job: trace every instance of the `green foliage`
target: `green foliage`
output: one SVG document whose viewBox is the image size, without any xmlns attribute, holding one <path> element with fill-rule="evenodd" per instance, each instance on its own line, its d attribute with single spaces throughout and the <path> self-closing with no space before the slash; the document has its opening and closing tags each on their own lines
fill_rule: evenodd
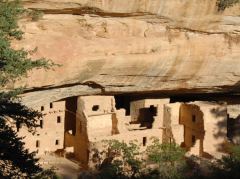
<svg viewBox="0 0 240 179">
<path fill-rule="evenodd" d="M 183 172 L 186 168 L 186 164 L 184 158 L 185 152 L 181 147 L 174 143 L 165 143 L 161 144 L 159 140 L 155 138 L 153 138 L 153 144 L 147 148 L 148 161 L 158 164 L 158 169 L 160 177 L 160 178 L 164 178 L 168 179 L 173 178 L 171 179 L 183 178 Z"/>
<path fill-rule="evenodd" d="M 21 93 L 23 89 L 12 89 L 8 92 L 0 92 L 0 178 L 31 178 L 42 172 L 42 168 L 37 163 L 38 160 L 35 157 L 35 153 L 29 153 L 28 150 L 24 149 L 24 144 L 21 138 L 18 137 L 16 132 L 12 129 L 12 125 L 19 127 L 24 124 L 30 131 L 34 133 L 34 128 L 38 126 L 37 121 L 43 115 L 35 111 L 30 109 L 20 103 L 20 99 L 16 96 Z M 31 53 L 23 49 L 17 50 L 12 48 L 11 44 L 11 40 L 20 40 L 23 34 L 23 33 L 18 26 L 18 20 L 25 11 L 18 0 L 9 1 L 5 0 L 0 0 L 0 88 L 6 88 L 6 86 L 27 75 L 27 72 L 33 69 L 40 68 L 48 69 L 56 65 L 50 61 L 43 58 L 34 60 L 29 57 Z"/>
<path fill-rule="evenodd" d="M 235 179 L 239 179 L 240 177 L 240 146 L 234 146 L 229 150 L 231 151 L 230 155 L 227 156 L 223 156 L 222 159 L 218 160 L 217 159 L 217 163 L 213 166 L 212 178 L 224 179 L 228 178 Z"/>
<path fill-rule="evenodd" d="M 10 43 L 4 39 L 8 38 L 6 37 L 12 36 L 18 39 L 20 39 L 23 32 L 21 32 L 18 28 L 17 22 L 19 18 L 20 15 L 24 13 L 25 10 L 21 7 L 20 3 L 21 2 L 16 0 L 10 2 L 6 0 L 2 0 L 1 2 L 0 0 L 0 37 L 2 38 L 1 41 L 4 40 L 6 44 L 7 43 Z"/>
<path fill-rule="evenodd" d="M 27 74 L 27 72 L 35 68 L 43 68 L 48 69 L 56 64 L 50 61 L 43 58 L 35 60 L 29 59 L 29 52 L 25 51 L 24 49 L 18 50 L 11 48 L 11 44 L 10 39 L 21 39 L 23 32 L 19 30 L 17 22 L 18 22 L 19 18 L 25 11 L 22 7 L 19 1 L 15 0 L 16 1 L 1 1 L 0 4 L 0 84 L 2 87 L 9 83 L 19 79 Z"/>
<path fill-rule="evenodd" d="M 240 161 L 240 146 L 238 145 L 233 145 L 230 149 L 230 153 L 231 155 L 229 156 L 233 156 L 235 158 L 237 158 L 235 159 Z"/>
<path fill-rule="evenodd" d="M 109 146 L 111 151 L 112 151 L 117 155 L 114 157 L 122 157 L 122 159 L 118 159 L 114 160 L 114 164 L 117 166 L 119 166 L 119 164 L 123 164 L 122 169 L 128 168 L 127 174 L 128 175 L 132 177 L 136 176 L 140 171 L 141 163 L 142 163 L 140 159 L 138 157 L 140 153 L 139 150 L 139 146 L 133 142 L 128 143 L 130 144 L 123 143 L 125 142 L 120 142 L 116 140 L 112 140 L 114 141 L 110 141 Z M 123 173 L 122 170 L 121 172 Z"/>
<path fill-rule="evenodd" d="M 222 11 L 229 7 L 233 6 L 235 4 L 240 3 L 240 0 L 217 0 L 217 6 L 219 11 Z"/>
<path fill-rule="evenodd" d="M 42 114 L 27 107 L 18 102 L 16 102 L 6 97 L 8 97 L 8 93 L 4 93 L 5 97 L 6 98 L 0 98 L 0 120 L 8 119 L 10 118 L 15 120 L 12 122 L 16 123 L 17 126 L 24 125 L 31 131 L 33 132 L 35 128 L 39 126 L 37 123 L 38 121 L 42 116 Z M 0 95 L 1 97 L 1 92 Z"/>
<path fill-rule="evenodd" d="M 133 141 L 128 143 L 122 142 L 115 140 L 106 141 L 106 150 L 102 152 L 98 152 L 98 150 L 95 150 L 95 154 L 92 156 L 95 156 L 94 160 L 100 162 L 96 167 L 98 171 L 96 175 L 100 178 L 108 179 L 117 178 L 125 179 L 134 178 L 146 178 L 153 179 L 162 178 L 166 179 L 175 178 L 183 178 L 183 172 L 185 168 L 184 155 L 185 151 L 175 144 L 160 144 L 159 139 L 154 139 L 153 144 L 148 147 L 146 151 L 140 152 L 140 147 Z M 156 167 L 147 167 L 152 164 Z"/>
<path fill-rule="evenodd" d="M 105 157 L 102 161 L 97 167 L 97 169 L 101 171 L 99 175 L 103 178 L 135 178 L 140 175 L 140 173 L 142 162 L 141 158 L 139 158 L 140 153 L 139 150 L 139 146 L 133 142 L 128 143 L 130 144 L 123 143 L 125 142 L 120 142 L 116 140 L 106 141 L 107 146 L 107 150 L 100 154 L 105 156 Z"/>
<path fill-rule="evenodd" d="M 23 139 L 17 136 L 16 132 L 13 131 L 11 127 L 6 124 L 6 121 L 1 118 L 0 119 L 0 178 L 25 178 L 34 176 L 37 173 L 42 171 L 42 170 L 38 164 L 35 163 L 39 160 L 34 158 L 35 154 L 36 153 L 29 153 L 28 150 L 24 149 L 24 144 L 21 140 Z"/>
<path fill-rule="evenodd" d="M 100 154 L 106 154 L 101 160 L 101 165 L 98 166 L 98 171 L 94 173 L 89 173 L 89 178 L 110 179 L 145 179 L 143 178 L 152 179 L 210 179 L 214 178 L 219 179 L 240 179 L 240 146 L 233 146 L 230 151 L 230 155 L 223 156 L 222 159 L 218 160 L 214 163 L 211 161 L 194 156 L 188 157 L 184 157 L 185 151 L 176 144 L 161 144 L 158 139 L 154 139 L 153 144 L 147 148 L 146 152 L 140 153 L 139 151 L 139 147 L 131 144 L 127 144 L 123 142 L 113 141 L 109 141 L 107 145 L 108 147 L 106 151 Z M 129 166 L 137 166 L 138 169 L 134 176 L 133 174 L 132 167 Z M 129 161 L 138 161 L 136 165 L 129 165 Z M 148 159 L 143 160 L 142 156 L 146 156 Z M 80 176 L 79 178 L 85 178 Z"/>
<path fill-rule="evenodd" d="M 47 169 L 41 172 L 32 178 L 37 179 L 60 179 L 60 177 L 58 177 L 54 170 L 56 169 L 53 168 L 49 168 L 51 169 Z"/>
<path fill-rule="evenodd" d="M 24 144 L 22 141 L 23 138 L 17 136 L 17 133 L 12 129 L 12 125 L 19 127 L 22 125 L 26 126 L 30 132 L 34 133 L 36 127 L 40 126 L 37 123 L 38 119 L 42 117 L 42 114 L 38 112 L 28 108 L 17 101 L 16 95 L 22 90 L 15 90 L 17 91 L 12 91 L 8 93 L 0 93 L 0 173 L 0 177 L 9 178 L 16 178 L 17 175 L 21 178 L 27 178 L 36 174 L 41 171 L 42 171 L 41 167 L 37 163 L 38 159 L 35 158 L 35 153 L 29 153 L 28 150 L 24 149 Z M 11 99 L 15 99 L 14 101 Z"/>
<path fill-rule="evenodd" d="M 181 147 L 174 143 L 165 143 L 161 144 L 158 139 L 154 138 L 153 140 L 153 144 L 147 148 L 147 151 L 149 160 L 159 164 L 166 163 L 171 165 L 175 165 L 175 162 L 177 162 L 181 160 L 183 160 L 185 152 Z"/>
</svg>

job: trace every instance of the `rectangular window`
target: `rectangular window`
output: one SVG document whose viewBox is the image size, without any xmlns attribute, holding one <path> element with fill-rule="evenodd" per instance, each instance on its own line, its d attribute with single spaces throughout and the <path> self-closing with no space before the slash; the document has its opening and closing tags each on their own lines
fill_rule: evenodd
<svg viewBox="0 0 240 179">
<path fill-rule="evenodd" d="M 43 120 L 40 120 L 40 127 L 43 128 Z"/>
<path fill-rule="evenodd" d="M 19 122 L 16 123 L 17 132 L 19 132 L 19 131 L 22 126 L 23 125 Z"/>
<path fill-rule="evenodd" d="M 143 146 L 146 146 L 147 141 L 147 137 L 143 137 Z"/>
<path fill-rule="evenodd" d="M 55 145 L 59 145 L 59 140 L 56 140 L 55 143 Z"/>
<path fill-rule="evenodd" d="M 92 111 L 98 111 L 99 109 L 99 105 L 95 105 L 92 107 Z"/>
<path fill-rule="evenodd" d="M 58 116 L 57 119 L 57 123 L 61 123 L 61 116 Z"/>
<path fill-rule="evenodd" d="M 194 122 L 195 124 L 196 120 L 196 115 L 192 115 L 192 122 Z"/>
<path fill-rule="evenodd" d="M 53 103 L 50 103 L 50 108 L 53 108 Z"/>
<path fill-rule="evenodd" d="M 192 144 L 194 145 L 196 141 L 196 138 L 193 134 L 192 139 Z"/>
<path fill-rule="evenodd" d="M 44 111 L 44 106 L 41 106 L 41 111 Z"/>
<path fill-rule="evenodd" d="M 36 142 L 36 148 L 39 148 L 40 146 L 40 141 L 38 139 Z"/>
</svg>

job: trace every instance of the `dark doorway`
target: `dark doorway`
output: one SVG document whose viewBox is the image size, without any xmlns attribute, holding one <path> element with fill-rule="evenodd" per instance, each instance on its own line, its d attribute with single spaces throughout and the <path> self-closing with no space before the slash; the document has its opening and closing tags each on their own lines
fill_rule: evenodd
<svg viewBox="0 0 240 179">
<path fill-rule="evenodd" d="M 120 109 L 122 108 L 126 110 L 126 114 L 124 115 L 129 116 L 130 114 L 130 106 L 131 98 L 130 96 L 116 95 L 117 96 L 113 96 L 115 97 L 116 109 Z"/>
<path fill-rule="evenodd" d="M 240 142 L 238 141 L 234 141 L 234 138 L 238 138 L 239 135 L 240 137 L 240 115 L 235 118 L 231 118 L 228 114 L 227 123 L 227 136 L 229 140 L 236 144 L 239 144 Z"/>
<path fill-rule="evenodd" d="M 147 137 L 143 137 L 143 146 L 146 146 L 147 142 Z"/>
<path fill-rule="evenodd" d="M 76 131 L 76 119 L 77 103 L 77 97 L 70 97 L 72 98 L 67 98 L 66 101 L 66 105 L 65 120 L 65 124 L 64 122 L 65 127 L 65 131 L 67 131 L 71 130 L 73 135 L 75 135 Z M 61 118 L 60 121 L 59 120 L 58 118 L 56 122 L 61 122 Z"/>
<path fill-rule="evenodd" d="M 152 128 L 152 125 L 154 121 L 154 116 L 158 115 L 157 114 L 157 108 L 152 105 L 153 106 L 151 106 L 148 108 L 142 108 L 139 110 L 138 123 L 142 124 L 139 126 L 143 127 Z"/>
</svg>

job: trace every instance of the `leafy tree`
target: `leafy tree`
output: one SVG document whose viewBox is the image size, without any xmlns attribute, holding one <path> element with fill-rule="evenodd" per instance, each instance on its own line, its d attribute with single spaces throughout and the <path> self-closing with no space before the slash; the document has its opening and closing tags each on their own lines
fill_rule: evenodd
<svg viewBox="0 0 240 179">
<path fill-rule="evenodd" d="M 201 161 L 200 164 L 197 168 L 199 169 L 196 171 L 192 171 L 190 172 L 194 175 L 190 175 L 189 179 L 235 179 L 239 179 L 240 177 L 240 146 L 238 145 L 233 145 L 229 147 L 228 148 L 229 155 L 225 155 L 220 159 L 215 160 L 215 162 L 207 161 L 206 160 L 204 165 Z M 202 170 L 199 168 L 203 168 Z M 206 168 L 208 169 L 206 172 Z"/>
<path fill-rule="evenodd" d="M 146 148 L 148 149 L 140 152 L 140 146 L 135 143 L 134 141 L 127 143 L 114 140 L 107 141 L 106 150 L 100 152 L 96 149 L 93 155 L 93 160 L 97 163 L 96 167 L 97 171 L 93 177 L 108 179 L 116 179 L 114 178 L 123 179 L 139 179 L 143 178 L 156 179 L 160 178 L 167 179 L 184 178 L 186 165 L 184 156 L 186 152 L 179 146 L 175 144 L 161 144 L 158 139 L 154 138 L 153 140 L 153 144 Z M 79 178 L 83 178 L 80 174 Z"/>
<path fill-rule="evenodd" d="M 96 166 L 97 170 L 100 171 L 99 174 L 100 177 L 105 179 L 109 178 L 136 178 L 141 175 L 140 174 L 141 167 L 142 163 L 142 159 L 139 157 L 140 153 L 139 150 L 139 146 L 133 142 L 130 142 L 129 144 L 115 140 L 111 140 L 109 141 L 105 141 L 107 150 L 104 151 L 100 153 L 96 150 L 94 151 L 96 152 L 94 156 L 98 158 L 100 158 L 100 160 L 96 160 L 99 162 Z"/>
<path fill-rule="evenodd" d="M 168 179 L 172 178 L 175 179 L 179 178 L 183 178 L 183 170 L 187 169 L 186 168 L 186 165 L 184 157 L 185 153 L 184 149 L 181 148 L 181 147 L 174 143 L 165 143 L 161 144 L 159 140 L 157 138 L 153 138 L 153 144 L 148 147 L 147 150 L 148 159 L 149 161 L 157 164 L 158 166 L 156 169 L 158 170 L 160 179 L 161 178 Z"/>
<path fill-rule="evenodd" d="M 235 179 L 239 179 L 240 177 L 240 146 L 238 145 L 230 148 L 230 155 L 224 156 L 219 161 L 218 159 L 216 163 L 213 167 L 213 170 L 211 178 L 225 179 L 228 178 Z"/>
<path fill-rule="evenodd" d="M 32 60 L 29 56 L 29 52 L 23 49 L 18 50 L 11 48 L 11 39 L 20 40 L 23 34 L 23 33 L 18 26 L 18 21 L 25 11 L 18 0 L 10 1 L 4 0 L 0 0 L 0 84 L 1 88 L 0 97 L 0 178 L 30 178 L 42 171 L 41 167 L 37 163 L 38 159 L 35 159 L 35 153 L 29 153 L 28 150 L 24 149 L 24 143 L 22 142 L 22 138 L 19 138 L 14 130 L 13 131 L 12 125 L 16 125 L 18 126 L 23 125 L 27 126 L 30 132 L 34 132 L 34 128 L 38 126 L 37 121 L 42 115 L 38 112 L 30 109 L 20 103 L 20 99 L 16 96 L 23 91 L 20 89 L 7 89 L 6 87 L 25 76 L 31 69 L 42 68 L 48 69 L 55 65 L 49 60 L 43 58 L 41 59 Z"/>
<path fill-rule="evenodd" d="M 181 147 L 174 143 L 165 143 L 161 144 L 158 138 L 153 138 L 153 144 L 148 147 L 147 150 L 149 160 L 159 164 L 160 165 L 163 163 L 168 163 L 173 166 L 177 163 L 174 162 L 177 162 L 183 159 L 184 157 L 185 152 Z"/>
<path fill-rule="evenodd" d="M 25 11 L 21 6 L 19 1 L 6 1 L 4 0 L 0 2 L 0 84 L 3 88 L 7 83 L 12 82 L 19 79 L 24 76 L 26 76 L 27 72 L 33 69 L 38 68 L 44 68 L 49 69 L 52 64 L 50 60 L 47 60 L 43 58 L 36 60 L 32 60 L 28 57 L 29 53 L 23 49 L 19 50 L 14 50 L 16 49 L 11 48 L 11 40 L 15 38 L 16 39 L 21 39 L 23 33 L 18 27 L 17 23 L 19 18 Z"/>
<path fill-rule="evenodd" d="M 34 178 L 35 179 L 60 179 L 59 176 L 58 177 L 54 171 L 56 169 L 52 168 L 49 168 L 51 169 L 47 169 L 37 174 Z"/>
<path fill-rule="evenodd" d="M 17 136 L 16 132 L 13 131 L 11 127 L 9 127 L 6 123 L 6 121 L 1 119 L 0 122 L 0 172 L 0 176 L 5 177 L 11 178 L 18 177 L 22 178 L 31 176 L 42 171 L 41 167 L 40 166 L 36 164 L 38 160 L 34 158 L 35 153 L 29 153 L 28 150 L 24 149 L 24 144 L 21 140 L 23 139 Z"/>
</svg>

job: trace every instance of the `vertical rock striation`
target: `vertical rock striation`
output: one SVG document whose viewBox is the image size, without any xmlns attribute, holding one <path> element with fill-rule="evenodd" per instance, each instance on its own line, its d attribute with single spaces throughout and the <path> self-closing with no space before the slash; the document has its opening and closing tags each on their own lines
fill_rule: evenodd
<svg viewBox="0 0 240 179">
<path fill-rule="evenodd" d="M 216 0 L 120 0 L 61 0 L 35 1 L 24 1 L 26 8 L 41 10 L 46 13 L 39 21 L 32 21 L 27 18 L 22 20 L 20 24 L 25 34 L 23 40 L 14 44 L 16 48 L 32 49 L 38 46 L 38 51 L 32 56 L 37 57 L 45 56 L 62 65 L 53 71 L 47 71 L 40 70 L 34 71 L 25 79 L 15 85 L 27 85 L 28 90 L 23 98 L 25 103 L 33 105 L 37 103 L 41 104 L 71 96 L 94 94 L 145 93 L 155 93 L 168 95 L 178 93 L 238 92 L 240 77 L 240 65 L 239 61 L 240 53 L 240 13 L 238 5 L 228 9 L 224 12 L 217 12 Z"/>
</svg>

